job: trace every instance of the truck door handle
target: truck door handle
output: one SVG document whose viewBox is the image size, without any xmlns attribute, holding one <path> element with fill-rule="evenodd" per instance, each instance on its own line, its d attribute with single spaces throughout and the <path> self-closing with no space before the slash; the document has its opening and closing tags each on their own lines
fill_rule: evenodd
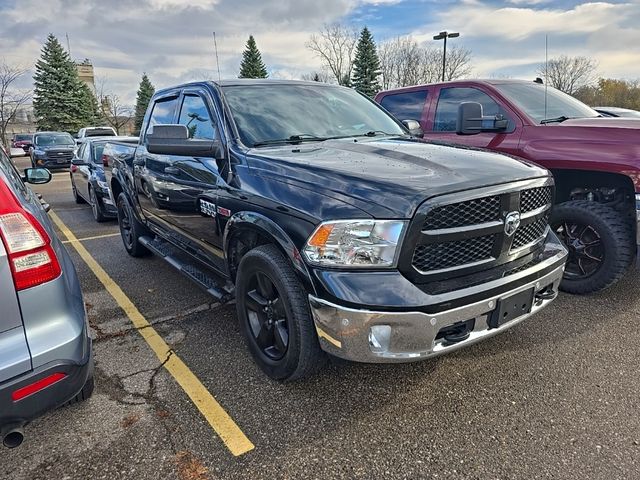
<svg viewBox="0 0 640 480">
<path fill-rule="evenodd" d="M 166 174 L 175 175 L 179 175 L 180 171 L 178 168 L 174 167 L 166 167 L 165 166 L 164 171 Z"/>
</svg>

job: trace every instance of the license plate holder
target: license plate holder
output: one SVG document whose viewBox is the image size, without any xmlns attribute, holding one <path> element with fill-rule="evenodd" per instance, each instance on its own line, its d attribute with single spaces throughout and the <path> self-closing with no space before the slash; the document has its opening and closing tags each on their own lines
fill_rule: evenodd
<svg viewBox="0 0 640 480">
<path fill-rule="evenodd" d="M 496 328 L 514 319 L 531 312 L 533 304 L 535 289 L 531 288 L 512 295 L 498 301 L 495 309 L 490 316 L 489 324 L 491 328 Z"/>
</svg>

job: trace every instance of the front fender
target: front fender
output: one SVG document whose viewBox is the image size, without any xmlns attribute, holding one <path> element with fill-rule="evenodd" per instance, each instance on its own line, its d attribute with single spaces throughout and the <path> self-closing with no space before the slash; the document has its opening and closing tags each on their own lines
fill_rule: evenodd
<svg viewBox="0 0 640 480">
<path fill-rule="evenodd" d="M 310 274 L 299 250 L 292 238 L 275 222 L 271 219 L 259 213 L 247 211 L 242 211 L 236 213 L 227 221 L 223 236 L 223 246 L 228 260 L 229 243 L 235 232 L 244 229 L 254 231 L 267 238 L 273 243 L 279 247 L 282 252 L 290 261 L 299 276 L 309 288 L 313 289 L 313 285 Z M 314 226 L 309 223 L 311 232 Z"/>
</svg>

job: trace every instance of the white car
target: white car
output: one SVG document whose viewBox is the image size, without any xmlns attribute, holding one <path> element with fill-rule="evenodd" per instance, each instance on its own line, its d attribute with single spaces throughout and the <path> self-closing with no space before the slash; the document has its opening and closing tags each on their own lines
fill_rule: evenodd
<svg viewBox="0 0 640 480">
<path fill-rule="evenodd" d="M 98 136 L 103 137 L 114 136 L 118 136 L 114 128 L 107 126 L 102 126 L 100 127 L 89 127 L 81 128 L 75 136 L 77 144 L 83 143 L 81 142 L 88 137 L 94 137 Z"/>
</svg>

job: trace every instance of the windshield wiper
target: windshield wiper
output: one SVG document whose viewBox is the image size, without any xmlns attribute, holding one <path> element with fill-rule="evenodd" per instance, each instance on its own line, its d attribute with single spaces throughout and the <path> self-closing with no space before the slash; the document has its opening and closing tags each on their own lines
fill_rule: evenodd
<svg viewBox="0 0 640 480">
<path fill-rule="evenodd" d="M 266 140 L 254 143 L 253 147 L 263 146 L 277 144 L 287 143 L 296 144 L 307 141 L 324 141 L 329 138 L 324 137 L 320 137 L 310 134 L 296 134 L 284 139 L 274 139 Z"/>
<path fill-rule="evenodd" d="M 552 118 L 544 119 L 540 121 L 540 124 L 557 123 L 561 123 L 571 118 L 563 115 L 561 116 Z"/>
</svg>

